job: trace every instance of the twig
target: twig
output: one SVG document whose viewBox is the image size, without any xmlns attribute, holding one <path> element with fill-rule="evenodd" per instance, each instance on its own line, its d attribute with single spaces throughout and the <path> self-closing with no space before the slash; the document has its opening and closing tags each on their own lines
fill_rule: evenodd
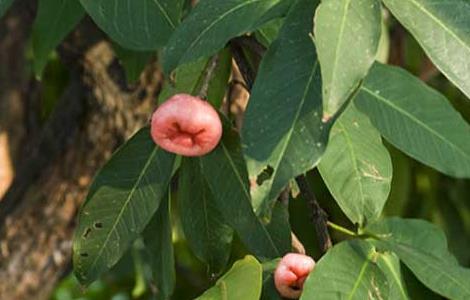
<svg viewBox="0 0 470 300">
<path fill-rule="evenodd" d="M 217 55 L 216 53 L 209 61 L 205 70 L 204 78 L 203 79 L 200 90 L 199 89 L 198 97 L 202 99 L 207 99 L 207 96 L 210 83 L 214 75 L 219 59 L 218 53 Z"/>
<path fill-rule="evenodd" d="M 312 222 L 314 223 L 315 228 L 320 246 L 320 248 L 323 253 L 332 247 L 332 242 L 328 230 L 328 221 L 326 212 L 321 208 L 317 200 L 315 195 L 308 182 L 304 175 L 299 175 L 301 176 L 296 177 L 296 181 L 303 196 L 309 204 L 311 211 Z"/>
<path fill-rule="evenodd" d="M 244 46 L 248 48 L 255 53 L 260 57 L 264 55 L 266 51 L 266 47 L 257 41 L 254 37 L 250 36 L 243 36 L 232 39 L 232 42 L 241 45 L 239 46 Z"/>
</svg>

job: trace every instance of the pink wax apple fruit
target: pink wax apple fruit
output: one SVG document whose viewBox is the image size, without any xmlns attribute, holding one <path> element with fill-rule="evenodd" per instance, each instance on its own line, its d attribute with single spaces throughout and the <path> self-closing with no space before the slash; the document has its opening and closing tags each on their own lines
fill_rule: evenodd
<svg viewBox="0 0 470 300">
<path fill-rule="evenodd" d="M 222 135 L 222 126 L 220 118 L 216 110 L 207 102 L 199 98 L 186 94 L 176 94 L 170 98 L 158 108 L 153 114 L 151 124 L 151 135 L 155 143 L 162 148 L 170 152 L 185 156 L 201 156 L 210 152 L 216 147 L 220 140 Z"/>
<path fill-rule="evenodd" d="M 280 295 L 286 298 L 292 299 L 296 299 L 300 297 L 305 279 L 313 269 L 315 265 L 315 261 L 310 257 L 304 254 L 290 253 L 282 258 L 277 267 L 274 274 L 274 280 L 276 288 Z"/>
</svg>

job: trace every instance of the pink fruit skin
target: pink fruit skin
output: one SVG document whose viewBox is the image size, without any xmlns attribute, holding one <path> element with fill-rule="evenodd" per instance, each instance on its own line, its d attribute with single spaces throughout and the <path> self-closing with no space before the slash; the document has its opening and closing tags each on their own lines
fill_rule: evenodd
<svg viewBox="0 0 470 300">
<path fill-rule="evenodd" d="M 185 156 L 201 156 L 210 152 L 216 147 L 220 140 L 222 135 L 222 126 L 221 121 L 217 112 L 209 103 L 196 97 L 186 94 L 176 94 L 169 99 L 159 107 L 153 114 L 151 124 L 151 136 L 155 143 L 167 151 Z"/>
<path fill-rule="evenodd" d="M 300 297 L 304 281 L 315 266 L 315 261 L 311 257 L 301 254 L 293 253 L 289 253 L 282 258 L 277 267 L 274 274 L 274 280 L 276 288 L 281 296 L 291 299 L 296 299 Z"/>
</svg>

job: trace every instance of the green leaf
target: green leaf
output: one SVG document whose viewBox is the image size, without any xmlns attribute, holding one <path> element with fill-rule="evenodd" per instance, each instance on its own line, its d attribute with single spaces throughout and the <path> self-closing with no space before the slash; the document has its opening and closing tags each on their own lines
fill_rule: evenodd
<svg viewBox="0 0 470 300">
<path fill-rule="evenodd" d="M 244 151 L 247 160 L 251 183 L 255 182 L 258 176 L 264 171 L 268 176 L 252 189 L 255 207 L 258 214 L 265 218 L 269 218 L 273 201 L 292 178 L 313 168 L 318 162 L 324 151 L 328 136 L 328 128 L 321 120 L 322 107 L 320 70 L 316 56 L 314 44 L 310 37 L 313 24 L 313 15 L 316 1 L 301 0 L 294 4 L 285 21 L 278 38 L 270 47 L 263 59 L 252 92 L 245 116 L 242 131 L 242 136 Z"/>
<path fill-rule="evenodd" d="M 255 29 L 258 21 L 272 8 L 281 0 L 201 0 L 182 23 L 176 30 L 170 39 L 163 52 L 163 64 L 164 70 L 168 73 L 181 64 L 187 63 L 195 60 L 201 57 L 206 57 L 210 56 L 223 47 L 232 38 L 238 36 Z"/>
<path fill-rule="evenodd" d="M 272 42 L 276 39 L 283 24 L 284 20 L 285 19 L 279 18 L 271 21 L 267 23 L 261 27 L 255 32 L 255 36 L 257 40 L 261 43 L 267 48 L 269 47 Z"/>
<path fill-rule="evenodd" d="M 446 174 L 457 177 L 470 178 L 470 138 L 470 126 L 450 104 L 445 97 L 427 86 L 422 82 L 405 71 L 399 68 L 379 64 L 375 64 L 366 78 L 355 100 L 357 107 L 368 115 L 374 125 L 389 142 L 412 157 Z"/>
<path fill-rule="evenodd" d="M 335 123 L 331 131 L 327 149 L 318 167 L 321 175 L 338 204 L 352 222 L 363 225 L 367 222 L 373 221 L 379 218 L 391 188 L 392 170 L 392 163 L 388 151 L 382 143 L 380 134 L 372 125 L 367 117 L 358 110 L 351 102 Z"/>
<path fill-rule="evenodd" d="M 205 71 L 210 61 L 207 57 L 199 60 L 198 61 L 182 65 L 175 70 L 174 75 L 174 80 L 171 80 L 164 88 L 159 97 L 159 103 L 163 103 L 168 98 L 178 93 L 186 93 L 196 95 L 200 89 L 205 75 Z M 218 62 L 211 79 L 209 83 L 208 96 L 207 95 L 208 100 L 214 107 L 218 107 L 222 104 L 229 78 L 231 74 L 232 60 L 231 53 L 227 48 L 218 53 Z"/>
<path fill-rule="evenodd" d="M 377 265 L 382 271 L 385 275 L 387 279 L 389 288 L 389 294 L 383 298 L 395 300 L 397 299 L 408 300 L 409 298 L 408 294 L 404 280 L 401 270 L 400 262 L 398 258 L 394 253 L 387 252 L 385 253 L 380 253 L 377 259 Z"/>
<path fill-rule="evenodd" d="M 339 111 L 350 95 L 366 75 L 376 56 L 381 34 L 381 9 L 379 0 L 323 0 L 317 10 L 315 17 L 315 38 L 321 69 L 323 84 L 323 110 L 325 118 L 329 118 Z"/>
<path fill-rule="evenodd" d="M 287 254 L 287 253 L 292 251 L 291 230 L 289 219 L 289 213 L 288 206 L 279 201 L 276 201 L 272 213 L 272 217 L 270 221 L 266 226 L 266 228 L 271 236 L 274 242 L 277 246 L 279 250 L 281 255 Z"/>
<path fill-rule="evenodd" d="M 322 257 L 304 284 L 304 290 L 300 299 L 306 300 L 315 299 L 356 299 L 360 300 L 367 299 L 387 299 L 388 291 L 387 279 L 375 262 L 378 254 L 370 243 L 362 240 L 351 240 L 337 244 Z"/>
<path fill-rule="evenodd" d="M 37 16 L 33 25 L 32 41 L 32 45 L 34 60 L 33 68 L 36 76 L 40 78 L 42 74 L 43 70 L 46 65 L 50 54 L 60 43 L 67 35 L 78 23 L 83 17 L 85 13 L 80 3 L 76 0 L 39 0 Z"/>
<path fill-rule="evenodd" d="M 180 19 L 183 1 L 179 0 L 141 0 L 137 1 L 121 0 L 79 0 L 85 9 L 98 26 L 123 47 L 134 50 L 155 50 L 165 45 L 173 31 L 178 25 Z"/>
<path fill-rule="evenodd" d="M 398 20 L 407 28 L 416 39 L 439 70 L 464 93 L 470 99 L 470 2 L 467 0 L 448 0 L 444 1 L 424 0 L 383 0 L 384 3 Z"/>
<path fill-rule="evenodd" d="M 447 241 L 443 232 L 435 226 L 423 220 L 408 220 L 396 218 L 392 218 L 372 225 L 367 228 L 367 233 L 371 233 L 378 239 L 375 243 L 380 247 L 396 253 L 401 260 L 405 263 L 421 282 L 422 282 L 430 289 L 446 297 L 453 299 L 470 299 L 470 270 L 459 266 L 454 256 L 447 250 Z"/>
<path fill-rule="evenodd" d="M 153 52 L 134 51 L 126 49 L 117 44 L 113 44 L 113 48 L 118 59 L 121 65 L 124 69 L 126 73 L 127 80 L 130 84 L 136 82 L 154 54 Z"/>
<path fill-rule="evenodd" d="M 0 18 L 3 17 L 3 16 L 10 7 L 12 4 L 14 0 L 0 0 Z"/>
<path fill-rule="evenodd" d="M 170 216 L 170 198 L 168 195 L 162 199 L 160 206 L 143 233 L 146 253 L 151 264 L 153 281 L 155 281 L 158 292 L 157 300 L 168 300 L 173 293 L 176 281 L 174 251 L 172 241 L 172 230 Z"/>
<path fill-rule="evenodd" d="M 197 298 L 199 300 L 227 300 L 231 299 L 256 300 L 260 299 L 262 278 L 262 266 L 253 256 L 246 256 L 244 259 L 237 261 L 229 271 L 217 281 L 215 285 L 204 293 L 204 294 Z"/>
<path fill-rule="evenodd" d="M 224 133 L 221 141 L 216 149 L 210 153 L 200 158 L 202 171 L 219 210 L 228 224 L 237 231 L 240 238 L 247 248 L 259 258 L 274 258 L 280 256 L 281 251 L 276 244 L 265 227 L 253 212 L 249 191 L 248 176 L 244 159 L 242 154 L 238 135 L 233 129 L 229 128 L 227 122 L 224 122 Z"/>
<path fill-rule="evenodd" d="M 81 209 L 73 242 L 73 250 L 74 272 L 82 284 L 89 284 L 115 264 L 144 229 L 157 209 L 166 191 L 171 175 L 175 155 L 166 152 L 155 146 L 150 137 L 149 128 L 144 128 L 137 133 L 125 144 L 120 148 L 99 172 L 90 188 L 87 198 Z"/>
<path fill-rule="evenodd" d="M 202 161 L 198 158 L 183 158 L 180 170 L 178 196 L 178 210 L 180 214 L 183 230 L 191 248 L 197 257 L 210 266 L 210 271 L 217 274 L 225 268 L 231 253 L 231 245 L 233 234 L 233 230 L 227 225 L 217 207 L 213 196 L 201 171 L 200 162 Z"/>
</svg>

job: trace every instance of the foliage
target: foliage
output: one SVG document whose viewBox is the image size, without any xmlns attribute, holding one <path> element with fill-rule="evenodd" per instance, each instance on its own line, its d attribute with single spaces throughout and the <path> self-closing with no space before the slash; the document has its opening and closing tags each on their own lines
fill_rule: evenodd
<svg viewBox="0 0 470 300">
<path fill-rule="evenodd" d="M 466 0 L 295 0 L 200 0 L 196 6 L 185 0 L 84 0 L 78 1 L 40 0 L 32 35 L 34 73 L 40 79 L 53 51 L 87 13 L 115 44 L 115 51 L 131 81 L 135 81 L 152 56 L 156 56 L 167 76 L 158 103 L 181 91 L 197 95 L 203 85 L 213 55 L 217 55 L 217 65 L 208 83 L 209 102 L 221 112 L 224 125 L 223 139 L 214 151 L 202 157 L 180 158 L 157 147 L 151 140 L 148 128 L 143 128 L 119 148 L 96 176 L 79 214 L 73 245 L 74 274 L 82 285 L 89 285 L 100 278 L 119 272 L 117 266 L 130 257 L 136 277 L 135 297 L 146 295 L 160 299 L 197 296 L 201 299 L 278 299 L 272 283 L 272 268 L 263 270 L 263 266 L 291 251 L 291 227 L 312 256 L 321 257 L 314 271 L 306 281 L 301 299 L 412 299 L 432 292 L 453 299 L 470 299 L 470 270 L 460 265 L 453 251 L 464 266 L 470 262 L 468 251 L 470 226 L 469 184 L 470 172 L 470 133 L 468 100 L 470 93 L 470 3 Z M 232 69 L 232 55 L 237 59 L 233 42 L 240 36 L 258 44 L 258 51 L 241 42 L 242 52 L 256 77 L 240 131 L 235 127 L 234 116 L 221 110 Z M 297 196 L 294 178 L 304 176 L 315 185 L 320 204 L 327 212 L 336 244 L 322 256 L 313 240 L 303 194 Z M 390 45 L 387 29 L 400 26 L 408 30 L 407 55 L 400 67 L 382 64 Z M 426 82 L 415 76 L 423 56 L 428 58 L 443 75 Z M 182 273 L 187 269 L 201 279 L 186 295 L 177 288 L 185 285 Z M 0 0 L 0 18 L 14 1 Z M 278 201 L 286 190 L 289 194 L 289 207 Z"/>
</svg>

